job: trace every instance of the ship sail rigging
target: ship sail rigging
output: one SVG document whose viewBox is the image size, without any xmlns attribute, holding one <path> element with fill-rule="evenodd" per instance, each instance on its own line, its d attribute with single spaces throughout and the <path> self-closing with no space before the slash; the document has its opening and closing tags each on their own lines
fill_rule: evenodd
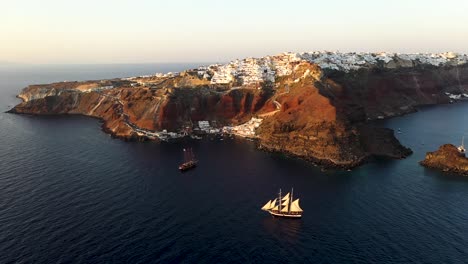
<svg viewBox="0 0 468 264">
<path fill-rule="evenodd" d="M 281 192 L 281 188 L 278 197 L 272 201 L 273 200 L 269 200 L 261 209 L 265 211 L 268 211 L 271 215 L 276 216 L 282 217 L 297 218 L 301 218 L 303 211 L 299 204 L 299 199 L 294 200 L 294 191 L 292 188 L 291 192 L 282 197 Z"/>
<path fill-rule="evenodd" d="M 198 163 L 198 160 L 196 160 L 192 149 L 190 148 L 186 149 L 183 149 L 184 155 L 184 162 L 179 166 L 179 170 L 184 171 L 191 169 L 196 167 Z"/>
<path fill-rule="evenodd" d="M 188 162 L 194 160 L 195 160 L 194 154 L 192 149 L 190 148 L 188 149 L 184 149 L 184 162 Z"/>
<path fill-rule="evenodd" d="M 463 154 L 467 151 L 466 150 L 464 144 L 464 135 L 462 138 L 462 143 L 458 148 L 459 152 Z"/>
</svg>

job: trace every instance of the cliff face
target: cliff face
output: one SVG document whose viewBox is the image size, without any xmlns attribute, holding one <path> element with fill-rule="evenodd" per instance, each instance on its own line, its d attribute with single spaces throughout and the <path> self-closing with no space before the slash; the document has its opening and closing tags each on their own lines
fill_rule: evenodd
<svg viewBox="0 0 468 264">
<path fill-rule="evenodd" d="M 289 85 L 289 92 L 280 94 L 276 99 L 282 106 L 281 111 L 272 118 L 266 119 L 259 129 L 261 141 L 261 147 L 270 150 L 285 152 L 311 160 L 317 163 L 329 166 L 351 167 L 359 165 L 372 156 L 386 156 L 394 158 L 405 158 L 412 151 L 402 146 L 394 136 L 392 130 L 372 127 L 364 123 L 366 116 L 365 107 L 366 103 L 355 99 L 351 90 L 346 89 L 324 76 L 315 74 L 315 76 L 308 76 L 300 80 L 291 78 L 283 78 L 281 85 Z M 307 71 L 312 73 L 320 71 L 314 65 L 302 65 L 303 69 L 295 75 L 304 76 L 302 72 Z"/>
<path fill-rule="evenodd" d="M 373 156 L 383 156 L 395 158 L 404 158 L 412 152 L 401 145 L 390 129 L 372 127 L 366 121 L 414 112 L 417 106 L 451 102 L 453 95 L 461 97 L 468 92 L 468 66 L 420 66 L 407 68 L 397 67 L 393 68 L 383 67 L 363 68 L 347 72 L 327 70 L 307 61 L 297 61 L 287 64 L 288 73 L 276 77 L 273 83 L 269 70 L 259 70 L 258 75 L 265 79 L 263 83 L 243 85 L 241 81 L 224 84 L 213 84 L 207 81 L 210 72 L 188 71 L 176 76 L 157 76 L 98 81 L 70 82 L 30 86 L 24 89 L 19 96 L 24 102 L 13 108 L 10 112 L 33 114 L 80 114 L 99 118 L 104 121 L 103 129 L 117 137 L 127 139 L 146 139 L 151 137 L 141 131 L 177 131 L 192 126 L 196 121 L 205 120 L 213 121 L 219 126 L 243 123 L 255 115 L 265 119 L 257 131 L 260 147 L 268 150 L 284 152 L 329 166 L 352 167 L 360 164 Z M 222 78 L 218 76 L 218 81 L 223 82 Z"/>
<path fill-rule="evenodd" d="M 324 84 L 323 90 L 331 92 L 326 92 L 328 97 L 336 99 L 339 102 L 347 102 L 345 108 L 349 108 L 360 111 L 361 117 L 365 117 L 371 119 L 393 116 L 415 111 L 417 106 L 445 103 L 449 103 L 452 99 L 446 94 L 465 94 L 468 90 L 468 66 L 441 67 L 430 66 L 424 67 L 389 69 L 382 69 L 376 68 L 368 70 L 364 69 L 345 74 L 341 72 L 332 72 L 328 75 L 328 79 Z"/>
<path fill-rule="evenodd" d="M 420 164 L 427 167 L 436 169 L 448 172 L 451 172 L 463 175 L 468 176 L 468 158 L 466 158 L 465 154 L 460 153 L 455 146 L 450 144 L 447 144 L 440 147 L 438 151 L 432 152 L 428 152 L 424 160 L 420 162 Z"/>
<path fill-rule="evenodd" d="M 155 131 L 166 129 L 174 131 L 199 120 L 215 120 L 221 125 L 246 121 L 255 113 L 265 106 L 272 92 L 261 90 L 243 89 L 221 92 L 207 88 L 162 88 L 154 89 L 143 87 L 122 87 L 103 90 L 98 89 L 84 92 L 69 87 L 58 87 L 59 83 L 45 86 L 30 86 L 23 90 L 19 96 L 24 102 L 14 107 L 10 112 L 28 114 L 79 114 L 99 118 L 104 121 L 103 129 L 114 136 L 125 139 L 144 139 L 137 133 L 139 129 Z"/>
<path fill-rule="evenodd" d="M 223 92 L 212 92 L 209 88 L 203 89 L 192 89 L 174 89 L 162 104 L 154 128 L 175 130 L 188 123 L 203 120 L 217 121 L 220 125 L 235 124 L 247 121 L 251 116 L 261 110 L 265 105 L 267 100 L 271 97 L 271 93 L 267 91 L 247 89 L 240 89 Z"/>
</svg>

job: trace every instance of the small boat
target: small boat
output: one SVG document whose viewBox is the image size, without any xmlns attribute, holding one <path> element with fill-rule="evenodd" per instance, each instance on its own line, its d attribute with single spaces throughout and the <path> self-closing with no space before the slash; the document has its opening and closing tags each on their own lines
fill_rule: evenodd
<svg viewBox="0 0 468 264">
<path fill-rule="evenodd" d="M 293 200 L 293 188 L 290 193 L 288 193 L 283 197 L 280 189 L 278 198 L 275 198 L 272 202 L 272 200 L 268 201 L 261 209 L 268 212 L 273 216 L 283 217 L 288 218 L 301 218 L 303 211 L 299 204 L 299 199 Z"/>
<path fill-rule="evenodd" d="M 465 154 L 466 150 L 464 146 L 464 135 L 462 138 L 462 144 L 458 147 L 458 151 L 462 154 Z"/>
<path fill-rule="evenodd" d="M 188 170 L 196 167 L 198 163 L 198 160 L 196 160 L 192 150 L 191 148 L 189 149 L 184 149 L 184 162 L 179 166 L 179 170 L 182 171 L 186 171 Z"/>
</svg>

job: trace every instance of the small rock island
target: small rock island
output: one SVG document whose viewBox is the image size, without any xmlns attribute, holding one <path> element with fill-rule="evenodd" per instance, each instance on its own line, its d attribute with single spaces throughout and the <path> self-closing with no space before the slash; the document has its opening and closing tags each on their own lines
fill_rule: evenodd
<svg viewBox="0 0 468 264">
<path fill-rule="evenodd" d="M 465 154 L 461 152 L 454 145 L 450 144 L 446 144 L 442 146 L 435 152 L 428 152 L 424 160 L 419 163 L 426 167 L 441 170 L 446 172 L 450 172 L 468 176 L 468 159 Z"/>
</svg>

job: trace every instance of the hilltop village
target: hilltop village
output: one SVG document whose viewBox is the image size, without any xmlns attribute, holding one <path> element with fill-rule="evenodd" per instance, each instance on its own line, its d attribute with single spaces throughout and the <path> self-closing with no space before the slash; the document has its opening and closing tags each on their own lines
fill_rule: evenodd
<svg viewBox="0 0 468 264">
<path fill-rule="evenodd" d="M 466 64 L 468 61 L 468 54 L 459 54 L 451 52 L 432 54 L 423 54 L 375 53 L 351 53 L 329 52 L 306 52 L 304 53 L 284 53 L 273 56 L 268 56 L 261 58 L 249 58 L 242 60 L 236 60 L 226 64 L 215 64 L 207 66 L 201 66 L 196 69 L 190 70 L 183 73 L 171 72 L 165 74 L 161 73 L 157 73 L 151 76 L 143 76 L 128 78 L 125 80 L 135 81 L 139 84 L 148 85 L 156 79 L 167 79 L 194 72 L 207 83 L 214 85 L 248 86 L 251 85 L 261 88 L 260 84 L 269 82 L 274 83 L 277 78 L 290 75 L 299 61 L 307 61 L 318 65 L 321 69 L 348 72 L 365 68 L 370 68 L 379 67 L 389 69 L 404 68 L 408 68 L 426 65 L 438 67 L 443 66 L 453 66 Z"/>
<path fill-rule="evenodd" d="M 348 72 L 352 70 L 357 70 L 363 68 L 381 67 L 391 69 L 402 67 L 403 68 L 415 67 L 419 65 L 430 65 L 434 66 L 453 65 L 460 65 L 468 62 L 468 55 L 464 54 L 458 54 L 451 52 L 435 54 L 417 54 L 379 53 L 350 53 L 328 52 L 307 52 L 305 53 L 285 53 L 275 56 L 269 56 L 262 58 L 250 58 L 243 60 L 237 60 L 224 65 L 211 65 L 207 67 L 200 67 L 198 70 L 199 75 L 210 80 L 211 84 L 222 84 L 239 83 L 243 85 L 250 85 L 262 82 L 274 82 L 276 78 L 288 75 L 292 73 L 295 63 L 304 60 L 316 64 L 324 69 Z"/>
</svg>

